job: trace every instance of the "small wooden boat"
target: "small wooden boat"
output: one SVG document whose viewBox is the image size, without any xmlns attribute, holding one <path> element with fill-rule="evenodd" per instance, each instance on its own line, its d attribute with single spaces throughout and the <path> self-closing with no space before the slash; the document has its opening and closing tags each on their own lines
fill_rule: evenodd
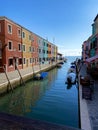
<svg viewBox="0 0 98 130">
<path fill-rule="evenodd" d="M 36 74 L 34 77 L 34 79 L 39 80 L 44 79 L 48 76 L 48 72 L 43 72 Z"/>
</svg>

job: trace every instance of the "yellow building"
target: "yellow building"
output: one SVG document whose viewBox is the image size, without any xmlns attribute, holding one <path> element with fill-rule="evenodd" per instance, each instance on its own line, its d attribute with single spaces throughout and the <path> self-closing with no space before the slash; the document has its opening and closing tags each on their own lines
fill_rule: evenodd
<svg viewBox="0 0 98 130">
<path fill-rule="evenodd" d="M 28 30 L 24 28 L 22 28 L 22 43 L 23 57 L 23 68 L 24 68 L 32 66 L 32 58 L 31 51 L 32 53 L 31 44 L 31 32 Z"/>
</svg>

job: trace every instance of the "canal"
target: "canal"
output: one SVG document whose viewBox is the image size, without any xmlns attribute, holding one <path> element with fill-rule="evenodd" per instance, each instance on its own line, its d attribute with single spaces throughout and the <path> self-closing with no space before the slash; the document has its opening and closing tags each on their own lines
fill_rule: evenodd
<svg viewBox="0 0 98 130">
<path fill-rule="evenodd" d="M 74 127 L 78 128 L 79 126 L 79 122 L 78 103 L 78 92 L 77 85 L 68 86 L 65 84 L 65 80 L 68 69 L 70 67 L 70 63 L 73 62 L 75 57 L 74 58 L 70 58 L 67 62 L 63 64 L 61 68 L 57 68 L 53 69 L 48 72 L 48 76 L 46 79 L 39 81 L 34 81 L 33 79 L 28 82 L 27 82 L 25 86 L 21 86 L 17 87 L 14 91 L 9 93 L 4 96 L 0 97 L 0 112 L 4 112 L 15 115 L 22 116 L 29 118 L 41 120 L 59 124 L 61 125 L 65 125 Z"/>
</svg>

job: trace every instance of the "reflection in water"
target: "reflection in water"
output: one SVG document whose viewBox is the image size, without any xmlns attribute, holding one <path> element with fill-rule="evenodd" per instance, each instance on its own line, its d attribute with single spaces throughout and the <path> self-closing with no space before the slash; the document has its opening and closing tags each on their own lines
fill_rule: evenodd
<svg viewBox="0 0 98 130">
<path fill-rule="evenodd" d="M 67 84 L 67 89 L 72 89 L 70 88 L 74 85 L 70 84 Z"/>
<path fill-rule="evenodd" d="M 4 111 L 5 113 L 5 111 L 12 114 L 19 115 L 25 115 L 23 114 L 31 111 L 31 107 L 35 106 L 36 101 L 40 99 L 44 94 L 46 90 L 49 90 L 53 81 L 53 79 L 54 81 L 56 76 L 57 70 L 55 69 L 51 72 L 53 73 L 49 73 L 48 79 L 37 81 L 32 80 L 23 87 L 19 87 L 14 90 L 13 93 L 9 93 L 6 95 L 4 96 L 6 97 L 0 97 L 0 111 Z"/>
<path fill-rule="evenodd" d="M 51 122 L 65 125 L 69 125 L 74 127 L 78 127 L 78 97 L 77 90 L 75 86 L 76 85 L 69 86 L 65 85 L 65 76 L 69 67 L 67 63 L 65 63 L 60 70 L 56 68 L 48 72 L 48 78 L 45 78 L 47 79 L 36 81 L 32 80 L 26 83 L 27 84 L 23 87 L 18 87 L 12 92 L 14 93 L 9 93 L 3 97 L 0 97 L 0 111 L 6 112 L 12 114 L 24 116 L 30 118 L 43 120 Z"/>
</svg>

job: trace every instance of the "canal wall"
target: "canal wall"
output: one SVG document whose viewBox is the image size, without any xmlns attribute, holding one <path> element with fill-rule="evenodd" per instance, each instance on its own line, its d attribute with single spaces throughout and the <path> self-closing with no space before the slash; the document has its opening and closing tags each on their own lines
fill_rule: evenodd
<svg viewBox="0 0 98 130">
<path fill-rule="evenodd" d="M 48 64 L 36 65 L 38 66 L 31 67 L 24 69 L 22 69 L 18 71 L 16 70 L 17 71 L 8 72 L 7 74 L 7 78 L 5 73 L 0 73 L 0 95 L 1 95 L 12 90 L 13 92 L 13 89 L 21 85 L 25 86 L 25 82 L 31 79 L 33 80 L 34 75 L 42 71 L 49 71 L 49 70 L 54 68 L 55 67 L 56 67 L 59 62 L 55 62 L 57 63 Z"/>
</svg>

